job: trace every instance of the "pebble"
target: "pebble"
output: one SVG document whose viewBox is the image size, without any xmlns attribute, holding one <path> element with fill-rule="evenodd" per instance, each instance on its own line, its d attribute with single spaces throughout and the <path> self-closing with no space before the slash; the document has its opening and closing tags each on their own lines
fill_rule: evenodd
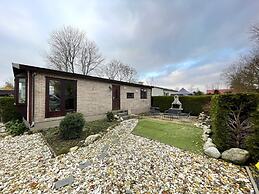
<svg viewBox="0 0 259 194">
<path fill-rule="evenodd" d="M 36 134 L 5 138 L 0 139 L 0 193 L 252 193 L 253 189 L 244 168 L 236 165 L 204 156 L 195 154 L 155 141 L 134 135 L 131 133 L 138 121 L 135 119 L 131 119 L 122 122 L 112 130 L 108 132 L 101 138 L 88 146 L 79 148 L 74 152 L 59 156 L 55 158 L 51 158 L 51 153 L 46 145 L 40 135 Z M 66 186 L 55 188 L 55 184 L 73 175 L 73 183 Z M 104 157 L 100 160 L 102 153 Z"/>
</svg>

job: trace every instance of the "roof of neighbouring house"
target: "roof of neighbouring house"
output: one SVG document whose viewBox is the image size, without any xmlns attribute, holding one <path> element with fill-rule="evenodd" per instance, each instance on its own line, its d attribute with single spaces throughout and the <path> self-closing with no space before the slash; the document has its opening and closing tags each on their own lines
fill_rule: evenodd
<svg viewBox="0 0 259 194">
<path fill-rule="evenodd" d="M 14 90 L 0 90 L 0 96 L 10 96 L 14 95 Z"/>
<path fill-rule="evenodd" d="M 94 81 L 105 82 L 113 84 L 128 85 L 128 86 L 141 87 L 152 88 L 151 86 L 140 84 L 127 82 L 115 80 L 104 78 L 86 75 L 74 73 L 67 72 L 56 70 L 45 68 L 27 65 L 24 64 L 12 63 L 13 70 L 14 74 L 16 74 L 24 70 L 27 71 L 37 72 L 49 74 L 62 76 L 69 77 L 77 79 L 85 79 Z"/>
<path fill-rule="evenodd" d="M 181 88 L 177 93 L 177 94 L 186 95 L 191 95 L 193 93 L 190 93 L 190 92 L 183 88 Z"/>
</svg>

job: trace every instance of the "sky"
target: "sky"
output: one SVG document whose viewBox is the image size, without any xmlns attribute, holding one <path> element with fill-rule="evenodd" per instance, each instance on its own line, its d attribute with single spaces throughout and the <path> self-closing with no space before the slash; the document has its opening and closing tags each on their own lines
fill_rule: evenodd
<svg viewBox="0 0 259 194">
<path fill-rule="evenodd" d="M 45 67 L 49 65 L 44 58 L 48 45 L 49 36 L 53 31 L 61 28 L 67 24 L 85 31 L 88 38 L 95 41 L 107 62 L 112 59 L 117 59 L 136 68 L 140 80 L 159 86 L 175 89 L 185 88 L 191 90 L 199 89 L 204 91 L 213 87 L 227 87 L 221 73 L 241 55 L 245 54 L 252 47 L 250 30 L 251 26 L 259 23 L 259 0 L 219 0 L 215 1 L 195 0 L 184 1 L 180 0 L 108 0 L 75 0 L 71 1 L 61 0 L 46 0 L 42 1 L 28 0 L 8 0 L 0 2 L 0 85 L 3 85 L 5 81 L 13 79 L 11 64 L 13 62 Z"/>
</svg>

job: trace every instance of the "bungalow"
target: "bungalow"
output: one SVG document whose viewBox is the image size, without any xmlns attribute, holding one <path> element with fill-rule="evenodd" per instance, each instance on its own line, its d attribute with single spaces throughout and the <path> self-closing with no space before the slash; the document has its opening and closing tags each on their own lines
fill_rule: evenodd
<svg viewBox="0 0 259 194">
<path fill-rule="evenodd" d="M 21 64 L 12 63 L 15 80 L 15 100 L 17 109 L 29 123 L 31 127 L 42 128 L 57 126 L 62 118 L 69 112 L 79 112 L 83 114 L 87 121 L 105 118 L 106 111 L 126 110 L 130 113 L 137 114 L 149 111 L 151 104 L 151 86 L 125 82 L 78 74 L 71 73 Z"/>
</svg>

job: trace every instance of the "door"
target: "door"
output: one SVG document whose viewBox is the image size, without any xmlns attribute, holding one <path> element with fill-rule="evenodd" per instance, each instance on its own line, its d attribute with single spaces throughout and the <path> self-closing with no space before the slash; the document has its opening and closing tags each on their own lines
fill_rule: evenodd
<svg viewBox="0 0 259 194">
<path fill-rule="evenodd" d="M 120 110 L 120 85 L 112 85 L 112 110 Z"/>
</svg>

